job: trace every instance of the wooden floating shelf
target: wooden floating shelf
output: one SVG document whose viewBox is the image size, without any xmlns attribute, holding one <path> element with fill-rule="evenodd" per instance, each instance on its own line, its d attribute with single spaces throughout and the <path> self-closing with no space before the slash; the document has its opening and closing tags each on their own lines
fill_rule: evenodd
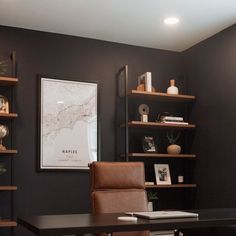
<svg viewBox="0 0 236 236">
<path fill-rule="evenodd" d="M 0 119 L 12 119 L 18 117 L 18 114 L 16 113 L 0 113 Z"/>
<path fill-rule="evenodd" d="M 174 184 L 170 185 L 146 185 L 145 187 L 146 189 L 155 188 L 195 188 L 198 186 L 195 184 Z"/>
<path fill-rule="evenodd" d="M 144 128 L 167 128 L 184 129 L 195 129 L 196 127 L 196 125 L 192 124 L 185 125 L 183 124 L 169 124 L 158 122 L 147 122 L 135 121 L 132 121 L 128 122 L 128 124 L 129 127 Z M 125 127 L 125 124 L 122 124 L 121 127 Z"/>
<path fill-rule="evenodd" d="M 133 157 L 138 158 L 138 157 L 149 158 L 184 158 L 195 159 L 196 157 L 196 155 L 194 154 L 169 154 L 153 153 L 129 153 L 128 155 L 129 157 Z"/>
<path fill-rule="evenodd" d="M 18 78 L 6 77 L 0 77 L 0 86 L 7 86 L 14 85 L 18 82 Z"/>
<path fill-rule="evenodd" d="M 187 95 L 177 94 L 179 95 L 174 95 L 165 93 L 157 92 L 150 92 L 134 90 L 131 90 L 129 96 L 136 97 L 145 97 L 158 99 L 159 101 L 182 102 L 189 101 L 193 101 L 197 98 L 195 96 Z"/>
<path fill-rule="evenodd" d="M 0 191 L 13 191 L 17 190 L 17 186 L 0 186 Z"/>
<path fill-rule="evenodd" d="M 0 150 L 0 155 L 7 155 L 16 154 L 19 152 L 17 150 L 13 149 L 12 150 L 8 149 L 6 150 Z"/>
<path fill-rule="evenodd" d="M 8 220 L 0 220 L 0 227 L 16 227 L 17 226 L 17 222 Z"/>
</svg>

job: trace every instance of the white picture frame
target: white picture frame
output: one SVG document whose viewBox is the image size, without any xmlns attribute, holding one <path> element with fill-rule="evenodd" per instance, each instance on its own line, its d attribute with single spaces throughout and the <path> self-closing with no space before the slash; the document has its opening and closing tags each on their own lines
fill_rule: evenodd
<svg viewBox="0 0 236 236">
<path fill-rule="evenodd" d="M 167 164 L 154 164 L 155 174 L 156 180 L 156 184 L 159 185 L 171 185 L 171 178 L 170 174 L 169 165 Z"/>
<path fill-rule="evenodd" d="M 40 109 L 39 120 L 39 171 L 84 170 L 88 170 L 91 162 L 99 160 L 98 130 L 98 84 L 94 82 L 83 82 L 57 79 L 49 77 L 41 76 L 40 79 L 40 94 L 39 105 Z"/>
</svg>

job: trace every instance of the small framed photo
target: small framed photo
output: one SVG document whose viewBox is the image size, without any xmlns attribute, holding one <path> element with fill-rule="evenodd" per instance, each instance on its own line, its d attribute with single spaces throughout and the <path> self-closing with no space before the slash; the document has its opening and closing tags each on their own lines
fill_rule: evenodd
<svg viewBox="0 0 236 236">
<path fill-rule="evenodd" d="M 157 152 L 157 148 L 155 142 L 155 140 L 153 136 L 144 136 L 142 141 L 143 151 L 146 152 Z"/>
<path fill-rule="evenodd" d="M 8 100 L 5 96 L 1 95 L 0 96 L 0 113 L 9 113 L 9 104 Z"/>
<path fill-rule="evenodd" d="M 155 164 L 154 167 L 155 171 L 156 181 L 157 185 L 171 185 L 171 179 L 170 175 L 169 166 L 168 164 Z"/>
</svg>

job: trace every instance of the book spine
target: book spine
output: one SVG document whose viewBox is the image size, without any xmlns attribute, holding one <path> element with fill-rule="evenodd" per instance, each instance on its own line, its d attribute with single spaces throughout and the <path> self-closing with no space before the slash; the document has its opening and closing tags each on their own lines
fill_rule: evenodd
<svg viewBox="0 0 236 236">
<path fill-rule="evenodd" d="M 151 72 L 146 72 L 145 75 L 146 89 L 147 92 L 152 92 L 152 77 Z"/>
<path fill-rule="evenodd" d="M 145 182 L 145 185 L 151 186 L 149 185 L 154 185 L 154 182 L 150 181 L 151 182 Z"/>
<path fill-rule="evenodd" d="M 183 117 L 173 117 L 169 116 L 165 116 L 160 118 L 163 120 L 168 121 L 183 121 Z"/>
<path fill-rule="evenodd" d="M 190 124 L 188 122 L 184 122 L 172 121 L 164 121 L 161 123 L 171 124 L 175 124 L 186 125 Z"/>
</svg>

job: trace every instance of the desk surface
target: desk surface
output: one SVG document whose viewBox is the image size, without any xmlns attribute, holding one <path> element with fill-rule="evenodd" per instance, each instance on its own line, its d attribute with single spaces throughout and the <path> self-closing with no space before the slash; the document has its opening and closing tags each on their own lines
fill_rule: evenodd
<svg viewBox="0 0 236 236">
<path fill-rule="evenodd" d="M 192 218 L 178 219 L 168 219 L 148 220 L 139 218 L 137 222 L 122 222 L 117 220 L 117 217 L 125 214 L 83 214 L 61 215 L 48 215 L 25 217 L 19 217 L 17 222 L 38 235 L 52 235 L 60 233 L 61 234 L 75 234 L 96 233 L 105 232 L 107 233 L 112 232 L 152 230 L 184 229 L 190 228 L 213 227 L 233 225 L 236 224 L 236 209 L 230 209 L 215 209 L 195 210 L 191 210 L 191 212 L 199 213 L 199 219 Z"/>
</svg>

